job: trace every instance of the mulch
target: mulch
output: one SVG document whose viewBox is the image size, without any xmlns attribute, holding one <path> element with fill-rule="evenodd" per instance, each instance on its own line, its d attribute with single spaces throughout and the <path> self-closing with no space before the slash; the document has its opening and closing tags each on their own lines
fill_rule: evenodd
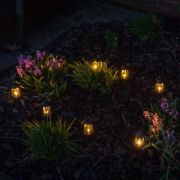
<svg viewBox="0 0 180 180">
<path fill-rule="evenodd" d="M 25 93 L 24 97 L 19 101 L 15 101 L 10 98 L 9 91 L 13 80 L 17 79 L 15 68 L 11 68 L 2 74 L 0 78 L 0 165 L 0 171 L 18 180 L 67 180 L 76 179 L 81 180 L 112 179 L 124 179 L 143 180 L 158 179 L 166 172 L 158 153 L 151 149 L 142 151 L 135 148 L 133 144 L 133 139 L 136 133 L 140 130 L 146 135 L 146 130 L 147 124 L 142 115 L 143 110 L 148 109 L 150 104 L 157 102 L 164 96 L 172 98 L 180 96 L 180 65 L 179 61 L 180 55 L 180 38 L 174 29 L 163 29 L 164 35 L 151 42 L 143 42 L 129 33 L 127 22 L 117 23 L 119 22 L 102 23 L 98 23 L 92 24 L 85 24 L 67 31 L 45 49 L 47 52 L 66 57 L 70 62 L 82 60 L 83 57 L 88 60 L 100 59 L 103 60 L 108 60 L 110 66 L 118 68 L 125 66 L 130 70 L 130 78 L 126 81 L 118 80 L 113 90 L 112 95 L 101 97 L 96 96 L 87 102 L 87 92 L 83 91 L 72 83 L 68 87 L 67 91 L 63 98 L 56 101 L 56 103 L 52 103 L 53 116 L 59 115 L 69 122 L 76 118 L 73 128 L 74 137 L 77 138 L 82 147 L 80 152 L 69 158 L 56 163 L 43 161 L 33 162 L 28 159 L 28 153 L 24 143 L 25 136 L 21 129 L 21 124 L 26 120 L 39 119 L 43 119 L 40 113 L 42 104 L 38 102 L 38 97 L 34 97 Z M 109 29 L 117 34 L 119 38 L 118 47 L 114 50 L 108 49 L 102 32 Z M 85 117 L 91 117 L 96 132 L 90 137 L 83 136 L 81 122 Z M 166 90 L 164 94 L 156 94 L 154 91 L 154 85 L 157 79 L 161 79 L 165 84 Z M 173 172 L 176 177 L 178 177 L 178 172 Z"/>
</svg>

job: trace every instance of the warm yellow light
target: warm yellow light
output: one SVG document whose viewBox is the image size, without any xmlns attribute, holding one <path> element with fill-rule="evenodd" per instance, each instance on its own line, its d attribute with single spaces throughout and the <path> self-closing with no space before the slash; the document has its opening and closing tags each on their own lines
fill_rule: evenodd
<svg viewBox="0 0 180 180">
<path fill-rule="evenodd" d="M 159 83 L 157 82 L 155 86 L 155 91 L 158 93 L 163 93 L 165 88 L 164 85 L 164 83 Z"/>
<path fill-rule="evenodd" d="M 51 114 L 51 107 L 49 106 L 44 106 L 42 107 L 43 115 L 46 116 L 50 116 Z"/>
<path fill-rule="evenodd" d="M 93 61 L 91 64 L 91 67 L 93 71 L 98 71 L 99 67 L 99 63 L 97 61 Z"/>
<path fill-rule="evenodd" d="M 16 99 L 20 97 L 21 97 L 21 91 L 19 87 L 14 87 L 16 88 L 12 88 L 11 91 L 11 96 Z"/>
<path fill-rule="evenodd" d="M 134 142 L 135 146 L 138 148 L 142 148 L 144 146 L 145 142 L 144 138 L 142 137 L 135 137 Z"/>
<path fill-rule="evenodd" d="M 107 65 L 106 66 L 106 62 L 101 61 L 97 62 L 98 61 L 93 61 L 91 64 L 91 69 L 96 72 L 99 72 L 105 69 Z"/>
<path fill-rule="evenodd" d="M 94 129 L 92 124 L 90 122 L 89 124 L 85 124 L 83 125 L 84 127 L 84 135 L 88 135 L 88 136 L 93 134 L 94 133 Z"/>
<path fill-rule="evenodd" d="M 123 80 L 128 79 L 129 75 L 129 70 L 125 69 L 122 69 L 121 72 L 121 79 L 125 79 Z"/>
</svg>

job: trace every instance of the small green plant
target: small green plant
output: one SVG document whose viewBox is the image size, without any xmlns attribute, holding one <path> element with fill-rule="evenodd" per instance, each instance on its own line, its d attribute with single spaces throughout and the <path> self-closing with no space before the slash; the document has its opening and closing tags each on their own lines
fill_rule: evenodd
<svg viewBox="0 0 180 180">
<path fill-rule="evenodd" d="M 142 16 L 137 16 L 133 19 L 131 27 L 131 32 L 136 36 L 143 41 L 152 40 L 158 36 L 160 32 L 160 28 L 161 28 L 160 22 L 155 16 L 151 15 L 140 15 Z"/>
<path fill-rule="evenodd" d="M 24 131 L 27 136 L 27 140 L 25 142 L 27 146 L 28 150 L 30 154 L 29 155 L 32 160 L 46 160 L 51 161 L 61 159 L 76 152 L 77 151 L 79 147 L 77 143 L 72 139 L 70 131 L 72 124 L 68 125 L 65 123 L 61 121 L 63 120 L 57 119 L 59 120 L 55 123 L 51 123 L 53 122 L 47 120 L 45 121 L 40 122 L 36 121 L 31 122 L 27 121 L 23 123 L 22 127 Z"/>
<path fill-rule="evenodd" d="M 117 35 L 113 32 L 109 30 L 108 30 L 104 32 L 104 36 L 109 49 L 115 49 L 117 47 L 118 43 L 118 35 Z"/>
<path fill-rule="evenodd" d="M 180 162 L 177 158 L 177 156 L 180 152 L 180 130 L 180 123 L 179 125 L 180 117 L 180 101 L 177 99 L 171 102 L 166 99 L 167 98 L 162 98 L 160 104 L 161 105 L 156 104 L 151 106 L 151 111 L 144 111 L 144 117 L 148 120 L 149 124 L 149 135 L 148 139 L 149 143 L 144 147 L 147 148 L 152 147 L 154 148 L 158 151 L 164 162 L 164 164 L 166 168 L 166 173 L 163 179 L 169 179 L 172 171 L 175 170 L 179 172 L 180 172 Z"/>
<path fill-rule="evenodd" d="M 22 88 L 26 90 L 26 91 L 30 91 L 33 95 L 35 93 L 41 96 L 46 98 L 46 100 L 51 100 L 49 99 L 54 98 L 62 96 L 66 88 L 67 84 L 66 79 L 65 81 L 66 69 L 65 62 L 63 58 L 59 58 L 52 55 L 49 55 L 44 52 L 39 52 L 38 50 L 35 57 L 21 55 L 18 60 L 19 64 L 16 68 L 19 76 L 19 80 L 17 82 L 20 86 Z"/>
<path fill-rule="evenodd" d="M 94 71 L 92 68 L 90 63 L 86 61 L 85 61 L 82 63 L 76 62 L 75 64 L 71 66 L 73 70 L 73 72 L 72 76 L 75 83 L 80 87 L 89 91 L 90 93 L 95 92 L 99 93 L 101 95 L 108 93 L 111 91 L 112 87 L 117 79 L 118 79 L 117 70 L 110 68 L 108 68 L 106 62 L 103 67 L 100 71 Z"/>
</svg>

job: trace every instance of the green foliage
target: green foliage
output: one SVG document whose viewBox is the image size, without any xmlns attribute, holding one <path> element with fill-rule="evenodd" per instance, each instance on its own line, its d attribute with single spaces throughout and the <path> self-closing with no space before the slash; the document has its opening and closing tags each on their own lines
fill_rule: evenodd
<svg viewBox="0 0 180 180">
<path fill-rule="evenodd" d="M 143 41 L 151 40 L 155 38 L 159 35 L 161 26 L 159 21 L 154 16 L 150 15 L 143 15 L 139 16 L 136 16 L 133 20 L 131 27 L 131 30 L 133 34 Z"/>
<path fill-rule="evenodd" d="M 66 65 L 64 60 L 54 56 L 50 55 L 45 55 L 40 59 L 39 60 L 36 56 L 32 58 L 29 57 L 29 56 L 21 58 L 23 59 L 23 62 L 20 62 L 19 66 L 16 67 L 19 75 L 19 79 L 16 84 L 20 85 L 20 87 L 33 94 L 35 93 L 42 97 L 43 97 L 47 100 L 51 100 L 53 98 L 61 97 L 65 91 L 66 89 L 67 83 L 65 79 L 66 73 Z"/>
<path fill-rule="evenodd" d="M 91 65 L 89 62 L 85 61 L 82 63 L 76 62 L 75 64 L 71 66 L 73 70 L 73 74 L 72 76 L 75 83 L 80 87 L 87 90 L 91 93 L 96 92 L 100 94 L 101 95 L 108 93 L 111 91 L 112 87 L 117 79 L 118 77 L 117 73 L 118 71 L 114 69 L 106 67 L 108 66 L 106 64 L 101 71 L 96 72 L 91 69 Z"/>
<path fill-rule="evenodd" d="M 179 99 L 176 99 L 172 101 L 167 100 L 166 98 L 162 98 L 160 104 L 151 105 L 151 112 L 146 111 L 146 116 L 149 122 L 149 128 L 150 130 L 148 140 L 149 142 L 145 148 L 153 147 L 154 148 L 158 151 L 164 161 L 164 165 L 166 166 L 166 173 L 164 177 L 165 179 L 169 179 L 170 173 L 171 172 L 176 169 L 179 173 L 180 172 L 180 168 L 178 167 L 180 164 L 176 157 L 180 152 L 180 124 L 179 126 L 180 114 L 179 103 L 180 103 Z M 153 131 L 152 132 L 152 127 L 157 130 Z M 155 127 L 159 127 L 158 129 Z"/>
<path fill-rule="evenodd" d="M 104 32 L 104 36 L 109 49 L 115 49 L 117 47 L 118 43 L 118 35 L 117 35 L 113 32 L 109 30 L 108 30 Z"/>
<path fill-rule="evenodd" d="M 53 124 L 52 122 L 47 120 L 45 121 L 40 122 L 36 121 L 31 122 L 27 121 L 23 123 L 22 127 L 24 131 L 27 136 L 26 144 L 30 154 L 29 154 L 31 159 L 34 160 L 47 160 L 49 161 L 61 159 L 76 152 L 77 151 L 79 147 L 76 142 L 72 139 L 70 131 L 72 124 L 72 122 L 69 126 L 60 120 L 59 118 L 57 122 Z"/>
</svg>

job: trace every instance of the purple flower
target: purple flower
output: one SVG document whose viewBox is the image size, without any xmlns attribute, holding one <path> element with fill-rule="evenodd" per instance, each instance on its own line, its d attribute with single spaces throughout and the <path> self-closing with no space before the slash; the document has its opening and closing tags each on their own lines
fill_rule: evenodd
<svg viewBox="0 0 180 180">
<path fill-rule="evenodd" d="M 36 58 L 39 60 L 45 59 L 44 58 L 46 54 L 45 52 L 37 51 L 36 54 Z"/>
<path fill-rule="evenodd" d="M 162 98 L 160 102 L 160 106 L 161 108 L 164 112 L 168 112 L 169 110 L 169 104 L 166 98 Z"/>
<path fill-rule="evenodd" d="M 172 145 L 173 144 L 176 142 L 176 138 L 175 131 L 171 129 L 168 129 L 165 133 L 165 138 L 166 142 Z"/>
<path fill-rule="evenodd" d="M 26 69 L 32 69 L 33 68 L 35 64 L 35 60 L 30 59 L 26 59 L 25 61 L 24 59 L 24 64 Z"/>
<path fill-rule="evenodd" d="M 57 64 L 59 68 L 60 67 L 64 66 L 65 62 L 64 59 L 60 58 L 61 59 L 57 60 Z"/>
<path fill-rule="evenodd" d="M 17 58 L 19 65 L 22 65 L 20 66 L 24 65 L 24 56 L 22 55 L 18 56 Z"/>
<path fill-rule="evenodd" d="M 20 66 L 16 66 L 16 69 L 19 76 L 22 77 L 23 75 L 24 71 L 22 67 L 23 66 L 18 65 Z"/>
<path fill-rule="evenodd" d="M 55 58 L 48 60 L 47 64 L 50 70 L 55 69 L 62 67 L 65 63 L 63 59 L 62 58 L 58 59 Z"/>
<path fill-rule="evenodd" d="M 171 109 L 171 111 L 169 111 L 168 115 L 169 113 L 169 117 L 170 115 L 173 119 L 177 120 L 179 115 L 179 114 L 176 109 Z"/>
<path fill-rule="evenodd" d="M 35 66 L 34 73 L 34 75 L 38 77 L 39 76 L 41 76 L 42 72 L 39 67 Z"/>
<path fill-rule="evenodd" d="M 55 62 L 57 61 L 49 60 L 47 63 L 48 66 L 50 70 L 54 69 L 55 68 L 57 63 Z"/>
</svg>

